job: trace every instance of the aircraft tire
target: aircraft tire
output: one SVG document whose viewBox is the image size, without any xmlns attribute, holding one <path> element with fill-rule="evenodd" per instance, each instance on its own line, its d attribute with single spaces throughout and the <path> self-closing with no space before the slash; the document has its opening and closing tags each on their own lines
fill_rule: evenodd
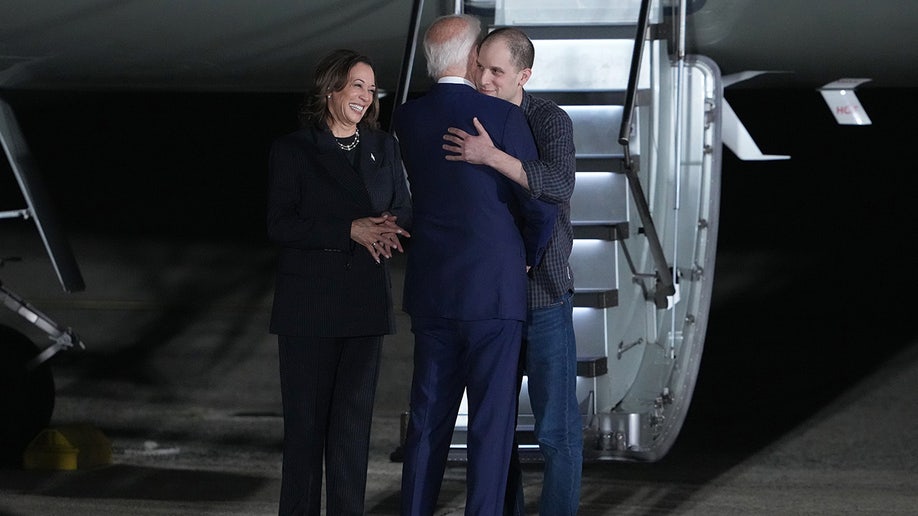
<svg viewBox="0 0 918 516">
<path fill-rule="evenodd" d="M 0 467 L 21 467 L 23 452 L 34 437 L 49 424 L 54 407 L 55 389 L 51 368 L 47 362 L 28 372 L 25 365 L 41 351 L 29 338 L 11 327 L 0 325 Z"/>
</svg>

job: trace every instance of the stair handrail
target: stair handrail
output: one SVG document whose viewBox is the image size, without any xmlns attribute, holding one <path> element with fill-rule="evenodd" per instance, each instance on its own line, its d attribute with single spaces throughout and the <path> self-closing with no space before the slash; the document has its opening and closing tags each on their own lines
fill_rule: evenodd
<svg viewBox="0 0 918 516">
<path fill-rule="evenodd" d="M 640 8 L 624 105 L 618 141 L 622 146 L 624 154 L 624 169 L 627 176 L 630 190 L 643 226 L 644 234 L 647 239 L 656 270 L 657 287 L 654 292 L 654 301 L 657 307 L 662 309 L 668 306 L 667 297 L 675 293 L 674 281 L 652 218 L 646 197 L 636 172 L 630 149 L 630 143 L 632 135 L 632 123 L 639 77 L 651 0 L 642 0 Z"/>
</svg>

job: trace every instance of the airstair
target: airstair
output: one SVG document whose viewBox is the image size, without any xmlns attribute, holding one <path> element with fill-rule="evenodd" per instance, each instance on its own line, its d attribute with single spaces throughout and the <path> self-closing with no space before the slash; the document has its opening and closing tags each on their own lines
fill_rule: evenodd
<svg viewBox="0 0 918 516">
<path fill-rule="evenodd" d="M 531 94 L 552 99 L 570 115 L 574 126 L 577 172 L 571 210 L 575 238 L 570 264 L 575 276 L 574 319 L 578 353 L 577 393 L 583 419 L 585 460 L 656 461 L 672 447 L 688 411 L 702 353 L 712 287 L 719 207 L 721 82 L 717 66 L 702 56 L 685 56 L 678 38 L 684 31 L 685 7 L 660 0 L 570 1 L 546 0 L 498 0 L 491 2 L 465 0 L 464 11 L 480 16 L 488 27 L 515 26 L 528 34 L 535 47 L 533 74 L 525 88 Z M 525 381 L 520 400 L 517 434 L 522 457 L 540 461 Z M 464 403 L 454 431 L 451 459 L 463 460 L 467 417 Z"/>
</svg>

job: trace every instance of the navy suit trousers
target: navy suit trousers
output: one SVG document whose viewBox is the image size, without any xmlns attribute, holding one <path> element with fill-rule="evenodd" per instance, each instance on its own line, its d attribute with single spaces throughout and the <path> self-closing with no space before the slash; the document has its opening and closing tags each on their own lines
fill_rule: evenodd
<svg viewBox="0 0 918 516">
<path fill-rule="evenodd" d="M 412 317 L 412 330 L 415 336 L 414 367 L 402 481 L 402 516 L 429 516 L 434 513 L 448 456 L 449 447 L 463 392 L 467 393 L 469 414 L 466 514 L 488 516 L 501 515 L 506 486 L 510 452 L 515 430 L 518 399 L 517 390 L 517 372 L 523 321 L 498 319 L 467 321 L 449 319 Z"/>
</svg>

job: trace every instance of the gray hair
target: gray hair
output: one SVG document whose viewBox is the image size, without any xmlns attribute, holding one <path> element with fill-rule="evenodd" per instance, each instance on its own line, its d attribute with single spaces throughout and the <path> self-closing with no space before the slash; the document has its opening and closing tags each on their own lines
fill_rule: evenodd
<svg viewBox="0 0 918 516">
<path fill-rule="evenodd" d="M 437 79 L 443 75 L 448 69 L 455 67 L 467 68 L 470 53 L 477 45 L 481 30 L 481 24 L 479 18 L 466 14 L 456 14 L 438 17 L 430 26 L 425 35 L 423 45 L 427 63 L 427 70 L 430 77 Z"/>
</svg>

